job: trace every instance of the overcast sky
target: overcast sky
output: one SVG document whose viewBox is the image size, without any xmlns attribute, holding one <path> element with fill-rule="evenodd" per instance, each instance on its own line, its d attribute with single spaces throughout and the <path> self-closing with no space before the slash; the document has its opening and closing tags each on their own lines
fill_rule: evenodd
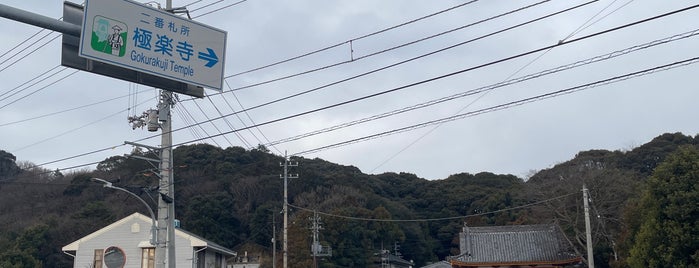
<svg viewBox="0 0 699 268">
<path fill-rule="evenodd" d="M 207 98 L 194 100 L 181 94 L 173 112 L 173 129 L 223 116 L 227 119 L 173 132 L 175 145 L 215 135 L 219 137 L 197 141 L 223 147 L 251 147 L 371 117 L 479 88 L 480 93 L 391 116 L 268 147 L 276 155 L 286 151 L 291 155 L 355 139 L 360 142 L 301 155 L 308 158 L 320 158 L 339 164 L 356 166 L 365 173 L 408 172 L 427 179 L 442 179 L 454 173 L 487 171 L 524 177 L 532 170 L 544 169 L 573 158 L 578 151 L 593 149 L 628 150 L 666 132 L 679 132 L 694 136 L 699 132 L 697 77 L 699 66 L 692 64 L 605 85 L 599 85 L 569 94 L 494 111 L 489 108 L 699 56 L 699 37 L 689 37 L 638 50 L 620 56 L 496 88 L 488 86 L 699 29 L 699 8 L 570 43 L 565 42 L 697 4 L 691 1 L 619 1 L 603 0 L 533 23 L 484 38 L 480 37 L 584 3 L 586 1 L 553 0 L 478 24 L 473 23 L 540 2 L 537 1 L 481 0 L 365 38 L 359 37 L 466 3 L 466 1 L 394 1 L 390 0 L 314 1 L 249 0 L 233 5 L 237 0 L 174 1 L 174 6 L 187 6 L 194 20 L 227 31 L 227 44 L 224 73 L 229 76 L 337 44 L 334 48 L 282 64 L 225 79 L 223 95 L 206 88 Z M 128 153 L 133 147 L 123 145 L 123 141 L 134 141 L 155 135 L 143 129 L 132 130 L 126 118 L 156 106 L 157 90 L 111 78 L 60 67 L 60 37 L 49 41 L 60 34 L 44 31 L 22 44 L 41 28 L 1 18 L 0 23 L 0 148 L 17 156 L 18 160 L 39 164 L 70 158 L 43 166 L 53 170 L 99 161 L 108 157 Z M 7 5 L 53 18 L 62 18 L 62 1 L 5 1 Z M 393 92 L 269 124 L 266 122 L 428 80 Z M 396 133 L 399 129 L 484 109 L 489 112 Z M 554 48 L 438 79 L 434 78 L 560 43 Z M 315 91 L 231 116 L 233 112 L 317 88 Z M 361 74 L 475 39 L 465 44 L 366 75 Z M 248 86 L 342 62 L 347 63 L 257 86 Z M 461 29 L 371 56 L 365 56 L 460 27 Z M 159 147 L 159 136 L 138 142 Z M 365 141 L 361 138 L 384 132 L 393 134 Z M 258 123 L 265 125 L 235 133 L 231 131 Z M 114 149 L 73 157 L 110 147 Z"/>
</svg>

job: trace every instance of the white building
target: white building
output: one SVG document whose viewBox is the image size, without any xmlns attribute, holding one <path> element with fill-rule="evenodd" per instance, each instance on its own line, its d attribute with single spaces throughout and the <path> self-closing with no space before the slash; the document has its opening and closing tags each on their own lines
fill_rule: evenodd
<svg viewBox="0 0 699 268">
<path fill-rule="evenodd" d="M 122 268 L 153 268 L 155 263 L 155 247 L 150 242 L 151 218 L 138 213 L 133 214 L 88 235 L 63 247 L 63 252 L 74 257 L 74 268 L 90 267 L 95 268 L 106 268 L 105 262 L 109 262 L 114 253 L 120 253 L 125 256 L 125 262 Z M 233 251 L 177 228 L 175 232 L 176 260 L 176 267 L 209 268 L 226 268 L 226 260 L 236 255 Z"/>
</svg>

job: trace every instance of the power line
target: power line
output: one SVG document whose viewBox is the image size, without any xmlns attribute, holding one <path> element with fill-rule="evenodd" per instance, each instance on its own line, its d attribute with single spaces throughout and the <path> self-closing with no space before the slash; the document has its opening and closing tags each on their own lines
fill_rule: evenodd
<svg viewBox="0 0 699 268">
<path fill-rule="evenodd" d="M 554 13 L 548 15 L 537 19 L 526 22 L 516 26 L 511 27 L 507 29 L 499 31 L 500 32 L 515 28 L 536 21 L 558 14 L 574 9 L 578 8 L 591 3 L 598 1 L 599 0 L 595 0 L 588 2 L 568 9 Z M 343 80 L 339 82 L 329 84 L 323 87 L 327 87 L 331 85 L 338 84 L 342 82 L 357 78 L 358 77 L 382 70 L 407 62 L 408 61 L 403 62 L 379 69 L 373 71 L 362 75 L 353 77 Z M 278 100 L 266 103 L 262 105 L 259 105 L 243 110 L 246 111 L 257 108 L 287 99 L 300 95 L 301 94 L 295 94 Z M 293 117 L 289 117 L 285 118 L 272 121 L 261 124 L 257 124 L 252 127 L 256 127 L 274 122 L 280 121 L 288 119 Z M 439 51 L 428 54 L 423 55 L 419 57 L 414 58 L 410 59 L 413 60 L 433 54 L 447 49 L 444 49 Z M 230 132 L 226 132 L 208 137 L 209 138 L 227 134 Z M 434 80 L 440 79 L 449 76 L 457 74 L 458 73 L 452 73 L 452 74 L 445 76 L 433 79 Z M 189 142 L 194 142 L 203 140 L 208 138 L 198 138 L 193 141 Z M 353 102 L 358 101 L 357 99 L 352 101 L 337 105 L 334 106 L 342 105 Z M 315 91 L 321 88 L 317 88 L 305 92 L 304 94 L 308 92 Z M 197 123 L 186 127 L 201 125 L 201 123 Z M 142 139 L 138 141 L 140 141 L 154 137 L 153 136 Z M 322 108 L 316 111 L 327 109 L 332 107 L 328 107 L 326 108 Z M 211 120 L 216 120 L 224 117 L 218 117 Z M 179 128 L 172 131 L 178 131 L 184 128 Z M 381 94 L 375 95 L 376 96 L 384 94 L 389 92 L 385 92 Z M 471 40 L 466 42 L 471 42 L 478 39 Z M 486 37 L 484 36 L 478 38 L 479 39 Z M 240 111 L 233 113 L 235 114 L 239 113 Z M 249 129 L 249 127 L 245 127 L 244 129 Z M 235 132 L 239 130 L 234 130 L 235 131 L 230 131 Z M 494 35 L 494 33 L 489 35 Z M 370 36 L 369 34 L 365 36 Z M 312 112 L 307 112 L 306 114 Z M 301 115 L 296 115 L 295 117 Z"/>
<path fill-rule="evenodd" d="M 217 0 L 217 1 L 210 3 L 200 7 L 194 9 L 189 12 L 195 12 L 202 9 L 216 4 L 222 2 L 226 0 Z M 201 1 L 196 1 L 187 5 L 185 6 L 188 6 L 198 2 L 200 2 Z"/>
<path fill-rule="evenodd" d="M 216 130 L 217 131 L 220 133 L 222 133 L 221 131 L 216 124 L 211 121 L 210 120 L 209 116 L 206 114 L 199 104 L 195 101 L 194 103 L 200 111 Z M 234 146 L 233 145 L 229 139 L 224 135 L 222 137 L 227 141 L 230 146 Z"/>
<path fill-rule="evenodd" d="M 237 96 L 234 92 L 230 92 L 234 97 L 241 108 L 243 109 L 242 112 L 244 112 L 253 125 L 257 124 L 255 122 L 250 115 Z M 254 128 L 261 134 L 268 144 L 270 141 L 268 138 L 262 131 L 259 127 Z M 235 110 L 225 97 L 225 96 L 226 95 L 222 94 L 221 95 L 227 105 L 235 112 Z M 257 137 L 251 129 L 250 132 L 262 145 L 263 142 L 258 138 Z M 272 148 L 276 150 L 281 156 L 282 154 L 281 150 L 276 147 L 272 145 Z M 247 126 L 242 119 L 241 120 L 237 113 L 236 115 L 244 126 L 246 127 Z M 230 85 L 228 81 L 224 80 L 225 83 L 228 88 L 231 89 Z M 223 114 L 219 115 L 223 116 Z"/>
<path fill-rule="evenodd" d="M 240 4 L 247 1 L 248 0 L 240 0 L 240 1 L 233 3 L 217 9 L 198 15 L 191 18 L 194 19 L 199 18 L 199 17 L 214 13 L 230 7 Z"/>
<path fill-rule="evenodd" d="M 615 13 L 622 8 L 623 8 L 633 2 L 635 0 L 630 0 L 618 7 L 609 13 L 599 18 L 586 26 L 578 28 L 577 30 L 569 35 L 569 37 L 573 36 L 595 24 L 609 16 Z M 618 0 L 615 0 L 599 13 L 595 15 L 595 17 L 600 14 L 605 10 L 610 7 L 613 3 L 617 1 Z"/>
<path fill-rule="evenodd" d="M 20 147 L 12 151 L 17 152 L 26 149 L 45 142 L 54 139 L 68 134 L 83 128 L 93 125 L 102 121 L 106 119 L 117 115 L 124 112 L 126 112 L 130 109 L 127 108 L 106 116 L 97 120 L 88 123 L 79 127 L 75 128 L 69 130 L 50 137 L 44 139 L 34 143 Z M 147 101 L 151 101 L 154 99 L 150 99 L 146 101 L 147 103 Z M 140 105 L 146 102 L 144 102 L 143 102 L 138 105 Z"/>
<path fill-rule="evenodd" d="M 357 58 L 351 60 L 338 62 L 333 64 L 323 66 L 297 73 L 276 78 L 244 86 L 231 89 L 215 94 L 220 94 L 255 87 L 296 77 L 331 68 L 381 54 L 400 48 L 427 40 L 458 30 L 473 26 L 527 9 L 544 3 L 551 0 L 546 0 L 534 4 L 505 12 L 488 18 L 443 32 L 422 38 L 379 51 Z M 366 72 L 332 83 L 293 95 L 290 98 L 302 95 L 351 80 L 391 68 L 436 54 L 505 32 L 554 16 L 582 7 L 600 0 L 594 0 L 583 4 L 522 23 L 493 32 L 452 45 L 424 54 L 417 56 L 386 66 Z M 227 75 L 226 79 L 232 77 Z"/>
<path fill-rule="evenodd" d="M 343 79 L 284 97 L 257 105 L 242 111 L 247 111 L 269 105 L 289 99 L 348 81 L 364 76 L 381 71 L 415 60 L 458 46 L 518 27 L 552 16 L 575 9 L 599 0 L 594 0 L 589 2 L 573 7 L 553 13 L 510 27 L 463 42 L 425 54 L 405 60 L 386 66 Z M 279 120 L 279 121 L 298 116 L 319 111 L 369 98 L 425 83 L 434 81 L 465 72 L 470 71 L 521 57 L 548 49 L 559 45 L 563 45 L 570 42 L 561 42 L 561 43 L 507 58 L 455 72 L 397 88 L 356 99 L 329 106 Z M 220 119 L 221 117 L 212 119 L 215 120 Z M 173 130 L 174 132 L 182 128 Z M 147 139 L 154 137 L 154 136 L 146 138 Z M 226 115 L 229 116 L 236 113 Z M 573 42 L 580 40 L 574 40 Z"/>
<path fill-rule="evenodd" d="M 49 84 L 38 89 L 30 93 L 12 101 L 2 106 L 0 106 L 0 109 L 4 108 L 19 101 L 28 97 L 38 92 L 67 78 L 73 75 L 79 71 L 80 70 L 76 70 L 54 81 Z M 49 76 L 50 77 L 54 75 Z"/>
<path fill-rule="evenodd" d="M 449 11 L 474 3 L 479 0 L 473 0 L 433 13 L 405 22 L 367 34 L 354 38 L 344 42 L 339 43 L 309 52 L 293 57 L 273 63 L 241 72 L 230 75 L 224 78 L 229 78 L 256 71 L 264 69 L 288 62 L 306 57 L 312 55 L 335 48 L 346 44 L 350 42 L 359 40 L 375 35 L 408 25 Z"/>
<path fill-rule="evenodd" d="M 376 32 L 374 33 L 360 37 L 360 38 L 364 38 L 370 36 L 374 34 L 378 34 L 380 32 Z M 408 24 L 409 23 L 407 23 L 403 24 L 395 27 L 400 27 L 400 26 Z M 246 109 L 243 111 L 248 112 L 246 111 L 250 109 Z M 427 17 L 422 17 L 425 18 L 430 16 L 425 16 Z M 418 20 L 415 20 L 412 22 L 416 21 Z M 471 1 L 474 2 L 476 1 Z M 436 12 L 435 14 L 437 14 Z M 197 125 L 199 125 L 198 123 Z M 258 130 L 259 132 L 259 129 Z"/>
<path fill-rule="evenodd" d="M 675 14 L 699 7 L 699 5 L 695 5 L 651 17 L 598 32 L 574 39 L 516 55 L 465 69 L 418 82 L 381 92 L 350 100 L 319 108 L 296 114 L 280 118 L 237 130 L 238 131 L 247 129 L 251 127 L 256 127 L 273 123 L 331 108 L 355 102 L 377 96 L 400 90 L 417 85 L 422 84 L 450 76 L 488 66 L 503 62 L 545 50 L 557 46 L 565 45 L 583 40 L 605 34 L 629 27 Z M 52 161 L 41 164 L 41 166 L 96 153 L 118 147 L 123 145 L 110 147 Z M 195 139 L 187 142 L 172 145 L 175 146 L 201 141 L 203 139 Z M 137 140 L 141 141 L 159 136 L 155 135 Z M 194 125 L 172 130 L 175 131 L 194 126 Z M 211 119 L 213 120 L 221 119 L 220 117 Z M 247 111 L 256 107 L 246 109 Z"/>
<path fill-rule="evenodd" d="M 372 172 L 390 161 L 411 147 L 416 144 L 421 140 L 435 131 L 442 125 L 438 124 L 408 144 L 375 167 L 370 171 Z M 597 13 L 582 24 L 579 27 L 564 38 L 560 41 L 565 41 L 569 39 L 575 35 L 579 32 L 591 26 L 618 10 L 618 9 L 608 14 L 594 22 L 590 23 L 594 18 L 598 16 L 614 4 L 618 0 L 614 0 L 614 1 L 602 9 Z M 537 61 L 553 49 L 552 48 L 545 51 L 529 62 L 521 67 L 504 80 L 508 80 L 512 77 Z M 466 109 L 483 98 L 492 91 L 488 90 L 479 96 L 469 103 L 464 106 L 455 113 L 456 114 L 463 112 Z"/>
<path fill-rule="evenodd" d="M 1 69 L 0 68 L 0 72 L 1 72 L 14 65 L 18 62 L 22 60 L 35 52 L 39 49 L 45 46 L 54 40 L 55 40 L 59 37 L 61 37 L 61 35 L 57 35 L 38 47 L 33 50 L 27 54 L 23 56 L 6 66 Z M 1 63 L 0 64 L 4 63 L 8 60 L 12 58 L 12 56 Z M 50 33 L 46 35 L 47 36 L 53 32 Z M 19 52 L 21 52 L 25 50 L 24 48 L 23 50 Z"/>
<path fill-rule="evenodd" d="M 433 124 L 446 122 L 499 110 L 503 110 L 509 108 L 541 100 L 568 94 L 599 86 L 613 83 L 638 77 L 658 72 L 672 69 L 697 63 L 699 62 L 699 57 L 692 58 L 639 71 L 606 79 L 591 83 L 552 92 L 508 103 L 495 106 L 488 108 L 459 115 L 432 121 L 417 125 L 394 130 L 390 132 L 403 132 L 410 128 L 418 127 Z M 36 166 L 41 166 L 61 161 L 115 148 L 120 146 L 115 146 L 102 149 L 72 157 L 40 164 Z M 96 164 L 102 161 L 89 163 L 56 170 L 58 171 L 77 168 Z M 292 155 L 301 155 L 312 150 L 298 153 Z M 373 139 L 378 134 L 371 135 Z M 471 216 L 478 216 L 482 214 L 475 214 Z M 324 146 L 323 149 L 328 149 L 328 146 Z M 317 147 L 314 151 L 321 149 Z M 300 210 L 305 208 L 298 207 Z M 485 214 L 494 213 L 493 211 Z M 448 218 L 440 218 L 439 220 Z M 465 216 L 460 216 L 459 219 Z M 414 220 L 406 220 L 409 221 L 416 221 Z M 356 138 L 354 141 L 358 142 Z M 47 173 L 54 171 L 48 171 Z"/>
<path fill-rule="evenodd" d="M 464 219 L 472 217 L 476 217 L 516 210 L 538 205 L 569 196 L 577 194 L 576 192 L 567 194 L 555 197 L 518 206 L 496 210 L 495 211 L 464 215 L 457 216 L 436 218 L 416 219 L 389 219 L 367 218 L 361 217 L 347 216 L 323 212 L 289 204 L 287 204 L 291 207 L 301 210 L 312 212 L 316 211 L 317 213 L 325 216 L 338 218 L 350 220 L 367 221 L 378 222 L 420 222 L 443 221 L 449 220 Z"/>
<path fill-rule="evenodd" d="M 180 110 L 182 109 L 175 105 L 174 110 L 181 120 L 182 121 L 186 124 L 188 125 L 192 124 L 188 117 L 185 116 L 185 112 Z M 202 137 L 197 128 L 188 128 L 189 131 L 193 138 L 198 138 Z"/>
<path fill-rule="evenodd" d="M 699 4 L 693 6 L 670 12 L 637 21 L 608 29 L 581 37 L 562 42 L 526 52 L 503 58 L 493 61 L 464 69 L 412 83 L 387 90 L 371 94 L 345 101 L 310 110 L 292 115 L 272 120 L 255 125 L 257 126 L 266 125 L 313 113 L 375 97 L 402 90 L 408 88 L 442 79 L 467 72 L 497 64 L 515 59 L 543 51 L 559 46 L 566 45 L 602 35 L 636 25 L 695 8 L 699 7 Z M 188 142 L 177 144 L 178 145 L 200 141 L 198 140 L 193 140 Z M 248 109 L 252 109 L 267 104 L 262 104 Z M 156 136 L 153 136 L 142 139 L 143 140 L 151 138 Z M 174 132 L 183 128 L 173 130 Z M 221 118 L 213 118 L 216 120 Z"/>
<path fill-rule="evenodd" d="M 246 148 L 251 148 L 250 144 L 240 133 L 236 132 L 234 133 L 243 144 Z M 223 116 L 223 114 L 219 108 L 218 107 L 209 96 L 207 98 L 220 116 Z M 233 125 L 228 119 L 224 117 L 224 122 L 228 125 L 230 129 L 234 130 L 236 129 Z M 225 98 L 224 99 L 225 101 L 232 110 L 235 111 Z M 245 124 L 241 120 L 241 123 Z M 255 138 L 257 138 L 256 135 Z"/>
<path fill-rule="evenodd" d="M 24 44 L 41 33 L 42 32 L 46 30 L 46 29 L 43 28 L 37 32 L 24 40 L 7 51 L 3 53 L 0 57 L 1 58 L 5 56 L 9 53 L 17 49 Z M 17 54 L 20 53 L 28 48 L 28 47 L 18 52 Z M 5 62 L 4 60 L 0 65 L 1 64 Z M 10 58 L 15 57 L 13 56 L 9 58 L 12 59 Z"/>
<path fill-rule="evenodd" d="M 89 104 L 79 106 L 62 110 L 41 115 L 5 123 L 0 123 L 0 127 L 15 124 L 22 123 L 33 120 L 51 116 L 67 112 L 76 110 L 93 106 L 101 104 L 119 99 L 125 98 L 130 95 L 124 95 L 104 100 Z M 145 92 L 145 91 L 137 92 L 136 95 Z"/>
<path fill-rule="evenodd" d="M 443 35 L 449 33 L 469 27 L 501 17 L 536 6 L 551 0 L 546 0 L 527 6 L 523 7 L 482 20 L 446 31 L 423 38 L 407 43 L 402 44 L 397 46 L 357 58 L 352 61 L 370 57 L 403 47 Z M 261 85 L 286 79 L 336 66 L 351 62 L 349 61 L 342 62 L 292 75 L 267 81 L 244 87 L 247 88 Z M 367 37 L 393 29 L 420 20 L 416 19 L 391 28 L 390 28 L 360 37 L 359 39 Z M 478 0 L 465 3 L 421 18 L 422 19 L 439 14 L 476 1 Z M 243 88 L 232 89 L 225 79 L 224 80 L 229 88 L 229 93 Z M 248 113 L 248 109 L 243 108 L 246 114 L 253 124 L 256 124 L 254 122 Z M 256 129 L 266 138 L 269 144 L 269 140 L 259 128 Z M 215 95 L 223 95 L 224 92 L 208 95 L 209 97 Z M 255 135 L 252 131 L 251 133 L 256 139 L 262 143 Z M 274 148 L 276 150 L 281 153 L 280 149 Z M 312 91 L 303 92 L 303 94 L 311 92 Z M 225 78 L 233 77 L 231 75 Z M 236 112 L 235 116 L 239 116 Z M 405 63 L 404 61 L 399 64 Z"/>
<path fill-rule="evenodd" d="M 219 147 L 221 147 L 213 138 L 203 127 L 201 122 L 200 124 L 188 110 L 185 106 L 181 105 L 180 104 L 180 109 L 185 112 L 183 113 L 187 115 L 188 115 L 192 122 L 194 122 L 195 123 L 191 125 L 197 126 L 203 131 L 205 136 L 203 136 L 202 140 L 209 139 L 215 144 Z"/>
<path fill-rule="evenodd" d="M 58 65 L 52 68 L 29 80 L 5 92 L 1 94 L 0 93 L 0 97 L 4 96 L 14 91 L 31 82 L 52 71 L 62 66 Z M 23 89 L 8 96 L 4 98 L 0 99 L 0 101 L 2 101 L 13 96 L 26 89 L 36 84 L 36 83 L 35 83 Z M 49 78 L 54 75 L 51 75 L 47 77 L 37 82 L 37 83 L 42 81 Z M 66 68 L 59 70 L 59 72 L 60 72 L 66 69 Z"/>
<path fill-rule="evenodd" d="M 498 88 L 515 84 L 548 75 L 572 69 L 594 63 L 611 59 L 656 46 L 684 39 L 695 36 L 699 34 L 699 29 L 675 35 L 665 38 L 626 48 L 572 63 L 560 66 L 535 73 L 508 80 L 440 98 L 375 115 L 333 126 L 278 140 L 266 143 L 265 146 L 276 145 L 301 139 L 321 134 L 364 123 L 423 108 L 449 101 L 493 90 Z"/>
<path fill-rule="evenodd" d="M 572 93 L 608 84 L 617 82 L 662 71 L 684 66 L 697 63 L 699 57 L 696 57 L 660 66 L 602 80 L 595 82 L 564 89 L 520 100 L 494 106 L 487 108 L 430 121 L 401 128 L 395 129 L 353 139 L 292 154 L 293 156 L 304 155 L 360 142 L 399 133 L 410 131 L 432 125 L 440 124 L 448 122 L 487 113 L 506 109 L 525 104 Z"/>
</svg>

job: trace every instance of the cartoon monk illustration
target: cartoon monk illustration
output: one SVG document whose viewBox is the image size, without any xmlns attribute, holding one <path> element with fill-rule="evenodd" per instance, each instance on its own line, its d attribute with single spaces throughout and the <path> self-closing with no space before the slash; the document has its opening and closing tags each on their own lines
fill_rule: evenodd
<svg viewBox="0 0 699 268">
<path fill-rule="evenodd" d="M 124 41 L 121 35 L 122 28 L 115 24 L 112 28 L 114 32 L 114 33 L 109 35 L 107 39 L 108 42 L 112 49 L 112 51 L 111 49 L 112 55 L 119 56 L 120 54 L 121 47 L 124 45 Z"/>
</svg>

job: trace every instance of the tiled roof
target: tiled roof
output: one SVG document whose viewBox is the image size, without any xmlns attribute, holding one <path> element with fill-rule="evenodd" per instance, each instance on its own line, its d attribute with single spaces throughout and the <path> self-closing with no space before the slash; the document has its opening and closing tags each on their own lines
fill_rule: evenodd
<svg viewBox="0 0 699 268">
<path fill-rule="evenodd" d="M 486 264 L 507 263 L 511 264 L 522 263 L 554 263 L 579 259 L 568 240 L 566 240 L 558 226 L 551 224 L 538 225 L 497 226 L 491 227 L 465 227 L 460 235 L 461 254 L 453 259 L 462 263 L 475 263 Z"/>
<path fill-rule="evenodd" d="M 440 261 L 440 262 L 433 263 L 425 266 L 420 267 L 422 268 L 452 268 L 452 265 L 448 262 L 444 261 Z"/>
</svg>

